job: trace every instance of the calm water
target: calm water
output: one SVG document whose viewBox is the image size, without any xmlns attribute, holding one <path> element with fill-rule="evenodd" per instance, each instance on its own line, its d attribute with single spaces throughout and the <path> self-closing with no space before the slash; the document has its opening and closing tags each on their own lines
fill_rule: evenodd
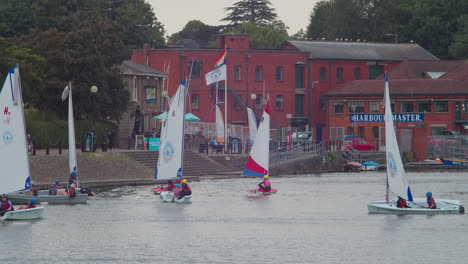
<svg viewBox="0 0 468 264">
<path fill-rule="evenodd" d="M 384 199 L 384 173 L 372 173 L 307 175 L 272 179 L 273 187 L 281 189 L 277 194 L 266 197 L 247 197 L 246 186 L 255 187 L 258 179 L 241 179 L 192 182 L 194 195 L 192 204 L 169 204 L 160 202 L 159 197 L 150 193 L 150 187 L 126 187 L 98 193 L 87 205 L 63 206 L 46 206 L 45 218 L 37 221 L 0 223 L 0 263 L 253 263 L 271 259 L 273 263 L 468 263 L 468 215 L 403 216 L 387 215 L 368 215 L 366 202 Z M 435 198 L 461 199 L 468 208 L 468 173 L 410 173 L 413 195 L 421 198 L 426 191 L 433 191 Z"/>
</svg>

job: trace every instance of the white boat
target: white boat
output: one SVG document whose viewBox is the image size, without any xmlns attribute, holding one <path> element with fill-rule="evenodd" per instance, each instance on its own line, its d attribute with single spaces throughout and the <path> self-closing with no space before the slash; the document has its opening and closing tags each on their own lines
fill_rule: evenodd
<svg viewBox="0 0 468 264">
<path fill-rule="evenodd" d="M 167 119 L 164 122 L 161 131 L 161 138 L 158 162 L 155 174 L 154 180 L 172 180 L 182 178 L 183 172 L 184 135 L 184 125 L 185 119 L 184 117 L 187 88 L 184 80 L 180 84 L 178 89 L 171 101 L 170 108 Z M 170 191 L 162 191 L 160 197 L 162 202 L 178 202 L 189 203 L 192 196 L 187 196 L 180 200 L 174 197 L 174 193 Z"/>
<path fill-rule="evenodd" d="M 444 214 L 463 213 L 464 209 L 459 200 L 452 200 L 436 199 L 437 205 L 437 209 L 427 209 L 426 199 L 413 199 L 401 158 L 393 122 L 388 83 L 388 75 L 386 77 L 384 96 L 385 112 L 385 130 L 387 170 L 387 190 L 386 201 L 380 201 L 368 203 L 368 209 L 369 213 L 389 214 Z M 405 199 L 411 208 L 398 208 L 396 205 L 396 200 L 389 200 L 389 191 L 393 192 L 395 195 Z"/>
<path fill-rule="evenodd" d="M 269 174 L 269 152 L 270 130 L 269 100 L 267 100 L 261 120 L 256 134 L 255 139 L 249 154 L 245 167 L 243 171 L 243 175 L 246 176 L 262 177 Z M 272 189 L 269 191 L 264 191 L 260 188 L 253 190 L 249 190 L 250 193 L 263 194 L 261 195 L 277 193 L 278 189 Z"/>
<path fill-rule="evenodd" d="M 1 170 L 0 177 L 0 194 L 21 190 L 30 189 L 31 185 L 29 158 L 27 148 L 23 103 L 18 65 L 9 70 L 6 80 L 0 93 L 0 104 L 3 114 L 0 118 L 0 134 L 3 138 L 0 141 L 0 166 Z M 5 213 L 0 219 L 1 221 L 8 220 L 28 220 L 41 218 L 45 207 L 39 206 L 35 208 L 18 210 Z"/>
<path fill-rule="evenodd" d="M 73 107 L 71 83 L 64 90 L 62 94 L 62 101 L 66 100 L 68 96 L 68 129 L 69 133 L 68 137 L 69 147 L 69 177 L 75 177 L 77 187 L 76 190 L 76 197 L 70 197 L 67 195 L 50 195 L 48 190 L 43 190 L 39 191 L 36 197 L 38 203 L 45 203 L 53 205 L 58 204 L 82 204 L 87 203 L 88 197 L 88 193 L 79 193 L 78 178 L 77 163 L 76 150 L 75 135 L 74 122 Z M 9 193 L 8 195 L 11 201 L 16 204 L 28 204 L 30 197 L 25 191 L 18 191 L 20 192 Z"/>
</svg>

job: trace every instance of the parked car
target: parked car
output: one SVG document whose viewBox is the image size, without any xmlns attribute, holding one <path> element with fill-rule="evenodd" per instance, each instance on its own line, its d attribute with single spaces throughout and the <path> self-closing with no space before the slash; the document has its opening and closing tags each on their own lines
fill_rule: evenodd
<svg viewBox="0 0 468 264">
<path fill-rule="evenodd" d="M 362 151 L 367 151 L 376 150 L 376 146 L 368 143 L 368 142 L 361 138 L 353 138 L 344 141 L 344 145 L 345 149 L 351 151 L 355 150 Z"/>
<path fill-rule="evenodd" d="M 312 133 L 310 132 L 294 132 L 291 137 L 292 138 L 292 142 L 303 143 L 304 143 L 311 137 Z"/>
</svg>

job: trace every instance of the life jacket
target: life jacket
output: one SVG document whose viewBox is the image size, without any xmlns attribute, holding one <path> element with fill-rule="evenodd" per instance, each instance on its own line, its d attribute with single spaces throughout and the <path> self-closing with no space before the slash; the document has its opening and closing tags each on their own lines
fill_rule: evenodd
<svg viewBox="0 0 468 264">
<path fill-rule="evenodd" d="M 1 204 L 1 210 L 5 210 L 10 209 L 11 205 L 10 206 L 9 201 L 2 201 Z"/>
<path fill-rule="evenodd" d="M 428 197 L 427 199 L 427 203 L 429 208 L 432 209 L 431 205 L 432 203 L 434 208 L 435 208 L 437 207 L 435 199 L 431 196 L 432 197 Z"/>
<path fill-rule="evenodd" d="M 270 187 L 271 189 L 271 183 L 269 179 L 264 179 L 263 184 L 264 182 L 264 187 Z"/>
<path fill-rule="evenodd" d="M 407 205 L 406 200 L 402 199 L 399 199 L 397 202 L 397 207 L 400 208 L 407 208 Z"/>
<path fill-rule="evenodd" d="M 183 185 L 182 183 L 182 190 L 187 193 L 191 193 L 191 189 L 188 184 L 184 183 Z"/>
</svg>

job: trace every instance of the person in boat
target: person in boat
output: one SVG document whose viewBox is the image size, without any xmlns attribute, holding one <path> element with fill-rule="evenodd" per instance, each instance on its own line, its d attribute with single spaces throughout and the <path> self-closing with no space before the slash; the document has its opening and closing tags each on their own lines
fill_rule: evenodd
<svg viewBox="0 0 468 264">
<path fill-rule="evenodd" d="M 37 199 L 35 198 L 31 198 L 27 206 L 23 206 L 19 208 L 19 210 L 28 209 L 36 208 L 37 206 Z"/>
<path fill-rule="evenodd" d="M 432 192 L 427 192 L 426 194 L 426 198 L 428 206 L 427 208 L 430 209 L 437 209 L 436 201 L 435 200 L 432 195 Z"/>
<path fill-rule="evenodd" d="M 68 186 L 72 185 L 70 184 L 76 184 L 74 185 L 78 184 L 76 182 L 77 174 L 75 170 L 73 171 L 72 171 L 69 177 Z"/>
<path fill-rule="evenodd" d="M 0 206 L 0 216 L 3 216 L 6 212 L 10 211 L 14 211 L 14 208 L 12 203 L 5 194 L 4 196 L 3 194 L 2 199 Z"/>
<path fill-rule="evenodd" d="M 406 200 L 399 196 L 398 195 L 398 199 L 396 204 L 398 208 L 412 208 L 408 206 Z"/>
<path fill-rule="evenodd" d="M 175 187 L 174 183 L 170 180 L 169 179 L 167 183 L 168 185 L 163 189 L 166 191 L 173 191 Z"/>
<path fill-rule="evenodd" d="M 192 193 L 191 189 L 187 183 L 187 181 L 188 180 L 184 179 L 183 178 L 180 192 L 178 196 L 179 199 L 183 198 L 184 196 L 188 196 L 192 194 Z"/>
<path fill-rule="evenodd" d="M 76 185 L 73 183 L 69 186 L 68 191 L 69 197 L 73 198 L 76 197 Z"/>
<path fill-rule="evenodd" d="M 263 178 L 264 178 L 263 180 L 258 186 L 261 190 L 266 191 L 270 191 L 271 189 L 271 184 L 269 178 L 269 176 L 268 175 L 264 175 Z"/>
<path fill-rule="evenodd" d="M 175 188 L 173 189 L 174 197 L 179 197 L 181 190 L 181 185 L 182 184 L 178 183 L 176 185 L 175 183 Z"/>
</svg>

